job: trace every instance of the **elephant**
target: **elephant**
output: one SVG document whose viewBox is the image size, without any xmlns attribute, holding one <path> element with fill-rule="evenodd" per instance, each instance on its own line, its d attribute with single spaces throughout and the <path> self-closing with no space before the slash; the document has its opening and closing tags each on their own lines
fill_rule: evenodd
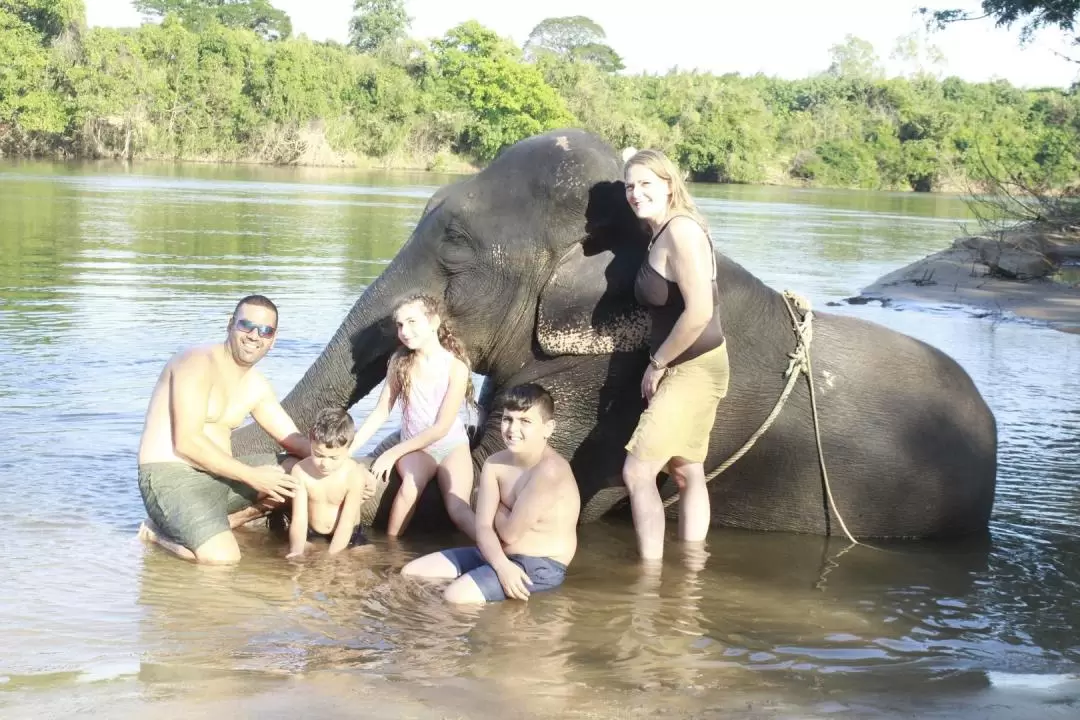
<svg viewBox="0 0 1080 720">
<path fill-rule="evenodd" d="M 633 284 L 650 238 L 625 201 L 620 155 L 601 138 L 579 129 L 561 129 L 530 137 L 504 149 L 485 169 L 439 189 L 428 201 L 409 239 L 382 273 L 361 295 L 325 348 L 282 403 L 301 429 L 308 426 L 319 407 L 351 407 L 384 379 L 388 358 L 397 345 L 390 314 L 398 301 L 419 290 L 440 297 L 483 382 L 479 397 L 479 420 L 471 443 L 475 470 L 502 445 L 495 403 L 501 391 L 519 383 L 539 382 L 556 400 L 556 427 L 550 445 L 570 461 L 582 495 L 581 523 L 628 508 L 621 472 L 627 442 L 645 405 L 638 386 L 648 360 L 648 314 L 634 301 Z M 854 537 L 869 538 L 947 538 L 985 532 L 993 505 L 997 457 L 997 421 L 970 377 L 952 358 L 926 343 L 862 319 L 814 311 L 810 351 L 818 426 L 807 381 L 798 381 L 774 423 L 741 458 L 709 483 L 712 526 L 822 535 L 839 534 L 839 518 Z M 705 464 L 707 473 L 732 456 L 769 415 L 782 392 L 796 337 L 785 297 L 716 250 L 722 321 L 729 348 L 731 375 L 728 395 L 720 402 Z M 244 452 L 266 447 L 267 439 L 250 428 L 239 430 L 234 445 Z M 434 516 L 443 512 L 438 492 L 429 492 L 420 501 Z M 829 482 L 823 480 L 815 429 L 818 433 Z M 661 475 L 668 495 L 675 484 Z"/>
</svg>

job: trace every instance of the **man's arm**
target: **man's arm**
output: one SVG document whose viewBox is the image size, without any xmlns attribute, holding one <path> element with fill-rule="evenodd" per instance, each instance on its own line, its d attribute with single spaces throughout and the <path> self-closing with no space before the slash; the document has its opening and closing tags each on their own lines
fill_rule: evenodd
<svg viewBox="0 0 1080 720">
<path fill-rule="evenodd" d="M 264 431 L 290 454 L 300 458 L 305 458 L 311 455 L 310 441 L 308 437 L 300 432 L 292 419 L 280 404 L 268 380 L 260 374 L 257 379 L 261 384 L 259 400 L 251 411 L 252 418 Z"/>
<path fill-rule="evenodd" d="M 170 408 L 173 448 L 176 454 L 185 461 L 212 474 L 254 486 L 253 468 L 237 460 L 214 443 L 204 432 L 209 394 L 211 385 L 210 380 L 211 367 L 209 358 L 200 354 L 193 354 L 179 360 L 170 371 Z"/>
<path fill-rule="evenodd" d="M 490 461 L 485 463 L 480 475 L 477 500 L 475 529 L 477 545 L 483 556 L 496 572 L 501 585 L 508 596 L 521 600 L 528 599 L 527 576 L 521 568 L 510 561 L 504 551 L 499 537 L 494 528 L 495 516 L 500 503 L 500 491 L 493 465 Z"/>
<path fill-rule="evenodd" d="M 290 547 L 287 559 L 300 557 L 304 554 L 306 547 L 308 524 L 309 500 L 304 480 L 294 475 L 297 482 L 295 494 L 292 503 L 292 514 L 289 527 L 289 535 Z"/>
<path fill-rule="evenodd" d="M 534 469 L 532 476 L 517 497 L 508 517 L 499 524 L 499 535 L 507 545 L 519 541 L 524 534 L 535 526 L 544 513 L 551 508 L 558 498 L 558 472 L 551 462 L 544 462 Z"/>
<path fill-rule="evenodd" d="M 358 475 L 350 473 L 347 485 L 346 494 L 340 509 L 337 524 L 328 551 L 329 556 L 335 554 L 347 548 L 356 524 L 360 507 L 363 501 L 364 486 L 362 480 L 358 480 Z"/>
</svg>

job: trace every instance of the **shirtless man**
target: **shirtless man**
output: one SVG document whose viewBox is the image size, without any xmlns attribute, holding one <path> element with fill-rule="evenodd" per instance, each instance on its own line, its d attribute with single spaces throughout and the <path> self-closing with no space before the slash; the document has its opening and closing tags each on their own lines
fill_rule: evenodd
<svg viewBox="0 0 1080 720">
<path fill-rule="evenodd" d="M 225 343 L 195 347 L 178 353 L 169 360 L 153 389 L 138 454 L 139 486 L 149 518 L 140 529 L 140 537 L 156 543 L 183 558 L 203 563 L 234 564 L 241 556 L 232 529 L 262 515 L 294 495 L 295 481 L 287 473 L 297 459 L 288 458 L 280 465 L 275 454 L 233 457 L 230 434 L 249 416 L 291 455 L 302 458 L 310 455 L 310 444 L 281 406 L 266 378 L 252 367 L 268 353 L 276 338 L 278 314 L 276 306 L 264 296 L 253 295 L 240 299 L 229 322 Z"/>
<path fill-rule="evenodd" d="M 507 449 L 492 455 L 485 463 L 479 479 L 476 513 L 476 547 L 464 547 L 433 553 L 412 561 L 403 568 L 401 574 L 434 579 L 454 579 L 443 593 L 447 602 L 461 604 L 500 601 L 509 597 L 526 601 L 531 593 L 553 589 L 563 582 L 566 570 L 576 551 L 576 529 L 580 508 L 580 495 L 569 463 L 547 445 L 555 427 L 552 396 L 536 384 L 527 384 L 512 388 L 501 398 L 501 433 Z"/>
</svg>

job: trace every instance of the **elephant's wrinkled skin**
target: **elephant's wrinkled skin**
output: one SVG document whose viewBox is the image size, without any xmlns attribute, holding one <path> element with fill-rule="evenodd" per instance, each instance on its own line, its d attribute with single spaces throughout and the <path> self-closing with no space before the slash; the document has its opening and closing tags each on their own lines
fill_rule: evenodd
<svg viewBox="0 0 1080 720">
<path fill-rule="evenodd" d="M 442 297 L 479 373 L 487 376 L 480 404 L 486 409 L 502 388 L 535 380 L 551 390 L 557 405 L 557 429 L 551 444 L 571 461 L 582 491 L 582 521 L 597 519 L 626 496 L 620 475 L 627 441 L 643 407 L 638 385 L 647 361 L 647 316 L 634 302 L 632 281 L 645 253 L 647 239 L 625 202 L 617 153 L 597 138 L 575 129 L 533 137 L 508 148 L 485 170 L 440 190 L 431 198 L 412 235 L 385 271 L 360 297 L 320 357 L 282 403 L 303 429 L 321 406 L 353 404 L 381 381 L 396 338 L 388 318 L 397 300 L 420 289 Z M 924 343 L 863 320 L 815 312 L 812 358 L 824 452 L 834 498 L 851 532 L 862 537 L 932 537 L 960 535 L 985 530 L 994 498 L 996 466 L 996 420 L 966 373 L 951 358 Z M 711 483 L 713 525 L 822 534 L 840 532 L 835 514 L 827 509 L 816 449 L 807 386 L 803 377 L 774 425 L 742 459 Z M 726 460 L 763 421 L 780 395 L 795 338 L 783 298 L 725 255 L 717 253 L 722 309 L 732 368 L 730 391 L 718 410 L 706 471 Z M 501 446 L 497 418 L 484 415 L 473 453 L 476 466 Z M 267 443 L 247 429 L 236 438 L 238 453 Z M 429 513 L 441 510 L 437 491 L 425 495 Z"/>
</svg>

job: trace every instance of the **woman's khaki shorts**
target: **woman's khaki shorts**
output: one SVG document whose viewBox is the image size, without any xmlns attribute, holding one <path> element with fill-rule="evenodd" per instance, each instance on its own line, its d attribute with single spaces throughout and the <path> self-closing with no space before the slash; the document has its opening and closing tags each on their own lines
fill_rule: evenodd
<svg viewBox="0 0 1080 720">
<path fill-rule="evenodd" d="M 730 371 L 726 340 L 720 346 L 695 358 L 668 369 L 662 378 L 656 393 L 640 418 L 637 426 L 626 447 L 627 452 L 640 460 L 654 461 L 680 457 L 692 462 L 703 462 L 708 452 L 708 444 L 720 400 L 727 394 Z"/>
</svg>

